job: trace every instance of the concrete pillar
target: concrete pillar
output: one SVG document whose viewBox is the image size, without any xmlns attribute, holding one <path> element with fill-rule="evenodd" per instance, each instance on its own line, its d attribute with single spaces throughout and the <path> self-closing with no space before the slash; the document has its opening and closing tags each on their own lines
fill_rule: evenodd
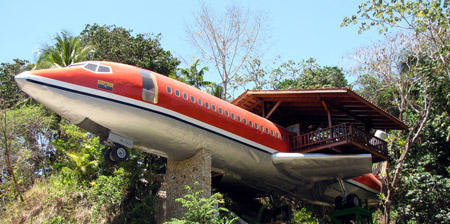
<svg viewBox="0 0 450 224">
<path fill-rule="evenodd" d="M 186 211 L 186 209 L 182 207 L 181 203 L 175 202 L 175 199 L 181 198 L 188 193 L 184 186 L 189 185 L 193 190 L 194 193 L 199 190 L 203 190 L 203 194 L 202 197 L 211 197 L 211 151 L 206 149 L 201 149 L 191 158 L 181 161 L 176 161 L 169 158 L 167 162 L 166 181 L 167 198 L 166 213 L 167 221 L 171 218 L 179 218 L 183 216 Z M 198 181 L 198 186 L 193 184 Z"/>
</svg>

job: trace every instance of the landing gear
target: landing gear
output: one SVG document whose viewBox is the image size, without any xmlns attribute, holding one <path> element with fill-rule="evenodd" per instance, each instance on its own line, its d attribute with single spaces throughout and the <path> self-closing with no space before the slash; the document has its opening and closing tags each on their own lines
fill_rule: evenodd
<svg viewBox="0 0 450 224">
<path fill-rule="evenodd" d="M 344 181 L 340 178 L 338 178 L 338 182 L 342 192 L 342 196 L 339 196 L 335 198 L 335 205 L 338 210 L 341 209 L 355 207 L 360 207 L 361 203 L 360 204 L 360 200 L 356 194 L 347 194 L 346 187 L 345 189 Z"/>
<path fill-rule="evenodd" d="M 335 205 L 338 210 L 341 209 L 355 207 L 360 207 L 361 203 L 360 204 L 360 200 L 356 194 L 350 194 L 345 197 L 345 199 L 341 196 L 336 197 L 335 200 Z"/>
<path fill-rule="evenodd" d="M 113 164 L 125 161 L 128 158 L 129 154 L 127 149 L 122 145 L 118 144 L 114 144 L 112 147 L 108 147 L 104 154 L 105 161 L 109 161 L 108 162 Z"/>
<path fill-rule="evenodd" d="M 360 204 L 360 200 L 356 194 L 349 194 L 346 201 L 347 207 L 360 207 L 361 203 Z"/>
</svg>

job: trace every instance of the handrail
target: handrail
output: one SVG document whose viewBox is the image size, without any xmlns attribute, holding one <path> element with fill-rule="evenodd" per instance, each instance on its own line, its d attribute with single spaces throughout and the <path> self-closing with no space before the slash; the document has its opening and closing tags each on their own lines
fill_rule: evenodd
<svg viewBox="0 0 450 224">
<path fill-rule="evenodd" d="M 383 155 L 387 155 L 387 143 L 381 139 L 380 139 L 361 129 L 360 129 L 353 125 L 348 123 L 344 123 L 312 132 L 293 137 L 292 136 L 291 143 L 291 149 L 298 149 L 313 148 L 318 146 L 327 145 L 333 144 L 333 143 L 354 141 L 360 144 L 364 145 L 373 150 Z"/>
</svg>

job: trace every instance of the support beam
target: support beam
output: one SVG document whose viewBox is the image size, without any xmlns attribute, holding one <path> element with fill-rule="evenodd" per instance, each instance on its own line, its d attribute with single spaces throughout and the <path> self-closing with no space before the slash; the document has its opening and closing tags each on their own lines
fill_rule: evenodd
<svg viewBox="0 0 450 224">
<path fill-rule="evenodd" d="M 182 197 L 189 193 L 185 188 L 186 185 L 190 186 L 193 191 L 192 193 L 201 190 L 203 191 L 202 197 L 206 198 L 211 196 L 211 151 L 206 149 L 201 149 L 191 158 L 181 161 L 176 161 L 169 158 L 167 162 L 167 169 L 166 173 L 167 183 L 167 195 L 166 220 L 170 220 L 170 218 L 181 218 L 187 210 L 180 204 L 174 200 Z M 198 186 L 193 184 L 198 181 Z"/>
<path fill-rule="evenodd" d="M 321 100 L 321 102 L 323 106 L 327 113 L 328 117 L 329 128 L 330 127 L 334 126 L 333 125 L 332 122 L 331 113 L 329 109 L 328 108 L 327 103 L 323 100 Z"/>
<path fill-rule="evenodd" d="M 339 111 L 343 113 L 347 116 L 359 123 L 365 126 L 368 126 L 367 123 L 358 118 L 354 115 L 347 111 L 331 103 L 328 103 L 330 106 Z"/>
<path fill-rule="evenodd" d="M 265 114 L 265 101 L 262 101 L 262 117 L 263 117 L 267 116 Z"/>
<path fill-rule="evenodd" d="M 264 117 L 267 119 L 272 115 L 272 114 L 279 106 L 282 102 L 283 101 L 278 101 L 276 104 L 270 111 L 267 115 L 267 116 Z"/>
</svg>

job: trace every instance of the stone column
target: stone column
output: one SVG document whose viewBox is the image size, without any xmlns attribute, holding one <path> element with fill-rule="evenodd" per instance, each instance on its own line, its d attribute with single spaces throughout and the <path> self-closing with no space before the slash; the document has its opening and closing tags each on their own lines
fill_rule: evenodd
<svg viewBox="0 0 450 224">
<path fill-rule="evenodd" d="M 182 207 L 181 203 L 175 202 L 175 199 L 181 198 L 188 193 L 184 186 L 189 185 L 193 190 L 194 193 L 199 190 L 203 190 L 203 194 L 202 197 L 211 197 L 211 151 L 206 149 L 201 149 L 191 158 L 181 161 L 176 161 L 169 158 L 167 162 L 166 180 L 167 194 L 166 220 L 170 220 L 170 218 L 179 218 L 183 216 L 186 211 L 186 209 Z M 193 184 L 198 181 L 198 186 Z"/>
</svg>

